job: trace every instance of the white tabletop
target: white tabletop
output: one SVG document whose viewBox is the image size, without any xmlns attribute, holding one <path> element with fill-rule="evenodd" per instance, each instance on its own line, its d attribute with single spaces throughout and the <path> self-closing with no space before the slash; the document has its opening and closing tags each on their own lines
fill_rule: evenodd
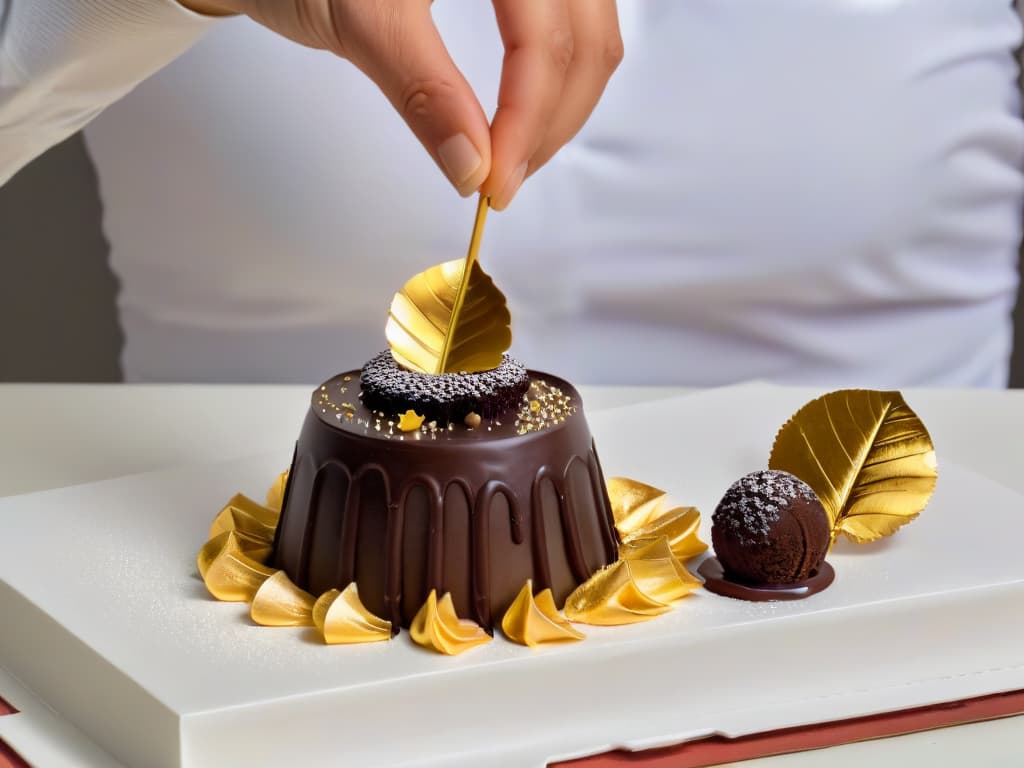
<svg viewBox="0 0 1024 768">
<path fill-rule="evenodd" d="M 225 459 L 274 450 L 293 442 L 308 404 L 309 387 L 279 386 L 133 385 L 36 385 L 0 384 L 0 496 L 36 491 L 195 462 Z M 909 402 L 922 414 L 933 435 L 940 455 L 1024 493 L 1024 391 L 990 392 L 912 390 L 905 393 Z M 801 768 L 826 764 L 840 768 L 865 765 L 1018 766 L 1024 764 L 1024 716 L 832 748 L 826 754 L 811 752 L 744 762 L 751 768 Z M 695 390 L 660 388 L 581 387 L 589 411 L 690 394 Z M 970 441 L 942 442 L 945 433 L 972 435 Z M 10 682 L 0 671 L 0 695 Z M 819 393 L 808 389 L 808 399 Z"/>
</svg>

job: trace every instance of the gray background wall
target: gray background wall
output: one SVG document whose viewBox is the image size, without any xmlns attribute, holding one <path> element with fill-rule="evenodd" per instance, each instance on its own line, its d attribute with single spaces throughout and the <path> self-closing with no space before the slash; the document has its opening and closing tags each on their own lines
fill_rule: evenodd
<svg viewBox="0 0 1024 768">
<path fill-rule="evenodd" d="M 123 341 L 115 304 L 118 284 L 108 265 L 108 245 L 101 230 L 101 209 L 96 186 L 96 175 L 79 134 L 37 159 L 0 189 L 0 344 L 0 381 L 72 381 L 87 382 L 120 381 L 119 355 Z M 1011 386 L 1024 387 L 1024 301 L 1018 301 L 1016 316 L 1017 347 L 1012 364 Z"/>
</svg>

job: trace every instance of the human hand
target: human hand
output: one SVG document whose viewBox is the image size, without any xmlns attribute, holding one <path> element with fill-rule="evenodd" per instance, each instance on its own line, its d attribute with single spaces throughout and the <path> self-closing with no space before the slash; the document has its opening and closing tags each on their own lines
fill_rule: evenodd
<svg viewBox="0 0 1024 768">
<path fill-rule="evenodd" d="M 301 44 L 330 51 L 352 62 L 378 85 L 461 195 L 467 196 L 478 190 L 491 197 L 491 206 L 500 211 L 510 203 L 525 178 L 547 162 L 586 122 L 623 55 L 615 0 L 492 0 L 505 51 L 496 113 L 490 126 L 474 92 L 451 58 L 431 16 L 429 0 L 182 0 L 184 6 L 204 14 L 246 14 L 261 24 Z"/>
</svg>

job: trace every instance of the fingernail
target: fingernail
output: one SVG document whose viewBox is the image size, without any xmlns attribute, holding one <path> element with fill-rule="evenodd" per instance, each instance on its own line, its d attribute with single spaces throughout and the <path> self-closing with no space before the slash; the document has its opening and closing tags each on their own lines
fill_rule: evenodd
<svg viewBox="0 0 1024 768">
<path fill-rule="evenodd" d="M 503 188 L 498 200 L 500 206 L 497 210 L 502 210 L 508 206 L 518 191 L 525 179 L 528 165 L 527 162 L 523 162 L 508 178 Z"/>
<path fill-rule="evenodd" d="M 463 187 L 480 167 L 482 160 L 475 147 L 465 134 L 459 133 L 447 139 L 438 146 L 438 154 L 442 164 L 450 180 L 454 184 L 461 194 L 467 194 L 473 190 L 464 190 Z"/>
</svg>

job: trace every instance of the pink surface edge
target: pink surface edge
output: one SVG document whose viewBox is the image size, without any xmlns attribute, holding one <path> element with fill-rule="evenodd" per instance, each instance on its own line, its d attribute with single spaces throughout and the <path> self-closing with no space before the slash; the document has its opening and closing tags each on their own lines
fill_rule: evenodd
<svg viewBox="0 0 1024 768">
<path fill-rule="evenodd" d="M 902 710 L 857 718 L 783 729 L 734 738 L 714 736 L 663 748 L 634 752 L 619 750 L 598 755 L 552 764 L 566 768 L 614 768 L 618 766 L 641 765 L 653 768 L 696 768 L 787 753 L 804 751 L 946 727 L 1024 714 L 1024 689 L 928 706 Z"/>
</svg>

